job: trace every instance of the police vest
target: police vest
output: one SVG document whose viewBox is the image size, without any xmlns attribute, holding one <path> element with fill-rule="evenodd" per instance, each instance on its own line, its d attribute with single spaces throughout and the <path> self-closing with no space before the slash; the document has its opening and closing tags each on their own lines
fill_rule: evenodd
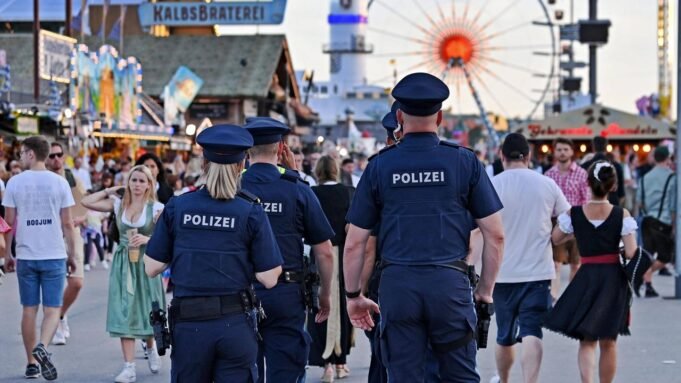
<svg viewBox="0 0 681 383">
<path fill-rule="evenodd" d="M 464 158 L 466 149 L 447 143 L 440 143 L 435 136 L 420 136 L 413 137 L 409 136 L 404 142 L 387 148 L 372 159 L 372 181 L 377 182 L 379 204 L 382 208 L 379 234 L 381 255 L 386 262 L 397 264 L 415 265 L 442 264 L 465 258 L 467 254 L 471 221 L 468 215 L 467 204 L 469 196 L 469 181 L 471 172 L 465 164 L 471 162 Z"/>
<path fill-rule="evenodd" d="M 241 192 L 233 200 L 225 201 L 212 199 L 205 188 L 174 198 L 174 233 L 173 256 L 171 265 L 173 282 L 175 286 L 174 295 L 178 297 L 197 296 L 213 296 L 237 293 L 251 284 L 254 273 L 253 265 L 250 258 L 250 235 L 247 228 L 248 218 L 257 201 L 257 197 Z"/>
<path fill-rule="evenodd" d="M 300 221 L 298 204 L 299 182 L 303 182 L 297 174 L 281 167 L 277 167 L 280 176 L 269 182 L 263 182 L 253 179 L 259 169 L 250 169 L 244 172 L 242 179 L 242 186 L 259 197 L 269 220 L 284 261 L 284 270 L 293 270 L 298 271 L 303 269 L 303 243 L 304 227 Z"/>
</svg>

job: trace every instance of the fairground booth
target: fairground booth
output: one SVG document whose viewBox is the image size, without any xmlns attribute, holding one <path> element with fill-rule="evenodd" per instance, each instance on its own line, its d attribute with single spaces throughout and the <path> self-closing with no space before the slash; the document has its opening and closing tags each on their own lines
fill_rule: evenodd
<svg viewBox="0 0 681 383">
<path fill-rule="evenodd" d="M 596 104 L 557 115 L 544 120 L 525 123 L 518 126 L 514 131 L 525 135 L 530 142 L 534 144 L 535 155 L 543 157 L 553 152 L 553 141 L 557 138 L 562 137 L 571 139 L 575 144 L 576 156 L 580 158 L 586 154 L 592 151 L 591 142 L 595 136 L 601 136 L 608 139 L 608 151 L 621 154 L 636 152 L 640 157 L 644 157 L 663 140 L 672 139 L 676 136 L 676 128 L 671 123 L 649 117 L 632 114 L 604 106 Z"/>
</svg>

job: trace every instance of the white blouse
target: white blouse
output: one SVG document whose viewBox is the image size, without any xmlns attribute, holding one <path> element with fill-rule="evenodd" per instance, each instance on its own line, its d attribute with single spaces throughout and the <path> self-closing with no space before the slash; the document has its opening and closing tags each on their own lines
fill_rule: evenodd
<svg viewBox="0 0 681 383">
<path fill-rule="evenodd" d="M 574 229 L 572 225 L 571 216 L 566 213 L 561 213 L 558 218 L 558 225 L 561 231 L 566 234 L 570 234 L 574 233 Z M 622 237 L 628 235 L 635 233 L 638 228 L 636 220 L 632 217 L 624 217 L 621 233 Z M 604 220 L 588 220 L 594 227 L 598 227 L 606 221 Z"/>
<path fill-rule="evenodd" d="M 123 223 L 128 226 L 136 228 L 143 227 L 146 222 L 146 214 L 147 204 L 145 204 L 142 212 L 136 222 L 130 222 L 126 216 L 125 212 L 122 213 L 120 218 Z M 155 201 L 153 207 L 153 211 L 152 215 L 155 216 L 158 212 L 163 210 L 164 205 L 159 202 Z M 117 198 L 114 198 L 114 213 L 118 214 L 121 204 L 121 199 Z"/>
</svg>

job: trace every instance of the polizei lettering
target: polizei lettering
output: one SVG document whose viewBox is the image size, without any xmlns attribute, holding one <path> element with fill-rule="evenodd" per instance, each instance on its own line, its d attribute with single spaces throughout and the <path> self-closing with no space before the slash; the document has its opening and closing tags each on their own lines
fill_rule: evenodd
<svg viewBox="0 0 681 383">
<path fill-rule="evenodd" d="M 26 221 L 26 225 L 29 226 L 38 226 L 51 225 L 52 223 L 52 219 L 30 219 Z"/>
<path fill-rule="evenodd" d="M 419 186 L 442 185 L 446 184 L 445 174 L 445 170 L 435 170 L 433 171 L 408 171 L 392 173 L 392 186 Z"/>
<path fill-rule="evenodd" d="M 182 219 L 182 226 L 189 228 L 207 229 L 224 230 L 234 230 L 236 227 L 236 220 L 234 217 L 230 217 L 207 214 L 200 214 L 184 213 Z"/>
<path fill-rule="evenodd" d="M 283 212 L 283 203 L 279 202 L 262 202 L 262 205 L 265 212 L 270 215 L 275 214 L 282 214 Z"/>
</svg>

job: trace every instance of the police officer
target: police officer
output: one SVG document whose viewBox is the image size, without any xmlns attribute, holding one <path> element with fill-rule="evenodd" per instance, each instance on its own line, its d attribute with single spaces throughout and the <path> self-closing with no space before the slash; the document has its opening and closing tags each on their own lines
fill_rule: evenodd
<svg viewBox="0 0 681 383">
<path fill-rule="evenodd" d="M 371 272 L 363 271 L 362 276 L 366 277 L 369 276 L 368 280 L 362 280 L 363 295 L 376 302 L 378 301 L 378 293 L 380 281 L 381 264 L 380 249 L 381 247 L 378 241 L 378 234 L 380 230 L 380 224 L 373 228 L 367 244 L 366 255 L 367 259 L 364 267 L 372 267 Z M 369 383 L 383 383 L 387 382 L 387 372 L 380 358 L 379 340 L 377 328 L 375 327 L 365 333 L 370 341 L 372 355 L 369 369 L 368 380 Z M 396 112 L 400 106 L 399 101 L 394 101 L 391 107 L 391 111 L 384 116 L 382 120 L 382 124 L 387 133 L 386 146 L 397 144 L 402 136 L 401 127 L 397 121 Z M 440 381 L 438 364 L 430 346 L 428 346 L 426 358 L 426 366 L 424 378 L 424 383 L 435 383 Z M 377 313 L 373 317 L 374 322 L 378 322 L 380 317 Z"/>
<path fill-rule="evenodd" d="M 480 382 L 475 363 L 476 345 L 474 338 L 476 320 L 473 299 L 491 303 L 493 285 L 500 265 L 503 243 L 503 229 L 499 211 L 502 206 L 481 164 L 470 150 L 439 140 L 437 131 L 442 119 L 441 104 L 449 95 L 449 89 L 440 79 L 425 73 L 415 73 L 407 76 L 396 85 L 391 95 L 401 104 L 395 116 L 405 132 L 400 143 L 383 149 L 370 162 L 358 186 L 348 217 L 350 224 L 345 250 L 345 277 L 349 316 L 354 326 L 367 330 L 375 326 L 371 314 L 379 311 L 377 303 L 361 295 L 359 279 L 364 259 L 364 250 L 371 230 L 380 221 L 379 237 L 381 242 L 382 272 L 379 290 L 381 320 L 379 328 L 381 357 L 387 368 L 389 382 L 423 382 L 427 347 L 429 342 L 438 361 L 441 381 Z M 467 272 L 468 266 L 465 262 L 472 225 L 468 212 L 475 218 L 485 240 L 481 281 L 473 295 Z"/>
<path fill-rule="evenodd" d="M 159 275 L 169 264 L 173 269 L 174 297 L 170 309 L 170 325 L 172 336 L 172 382 L 255 382 L 257 378 L 257 344 L 256 313 L 257 301 L 252 292 L 252 275 L 266 288 L 273 288 L 277 283 L 283 261 L 268 219 L 257 197 L 247 191 L 238 189 L 246 151 L 253 143 L 252 136 L 241 127 L 232 125 L 218 125 L 205 130 L 197 137 L 197 143 L 203 147 L 205 187 L 172 199 L 165 207 L 146 250 L 145 263 L 146 273 L 151 276 Z"/>
<path fill-rule="evenodd" d="M 316 197 L 308 185 L 300 179 L 297 173 L 277 166 L 277 160 L 289 151 L 281 137 L 289 132 L 289 127 L 271 118 L 259 117 L 248 119 L 245 128 L 253 136 L 254 146 L 249 152 L 250 166 L 243 176 L 242 186 L 260 197 L 271 224 L 284 260 L 283 272 L 276 288 L 267 291 L 256 284 L 256 289 L 268 317 L 259 325 L 262 336 L 259 351 L 260 382 L 283 383 L 296 383 L 304 376 L 309 352 L 309 336 L 304 329 L 306 313 L 303 297 L 304 267 L 303 239 L 312 246 L 321 275 L 320 309 L 315 321 L 322 322 L 328 317 L 330 306 L 330 287 L 333 268 L 333 257 L 331 239 L 334 233 Z"/>
</svg>

